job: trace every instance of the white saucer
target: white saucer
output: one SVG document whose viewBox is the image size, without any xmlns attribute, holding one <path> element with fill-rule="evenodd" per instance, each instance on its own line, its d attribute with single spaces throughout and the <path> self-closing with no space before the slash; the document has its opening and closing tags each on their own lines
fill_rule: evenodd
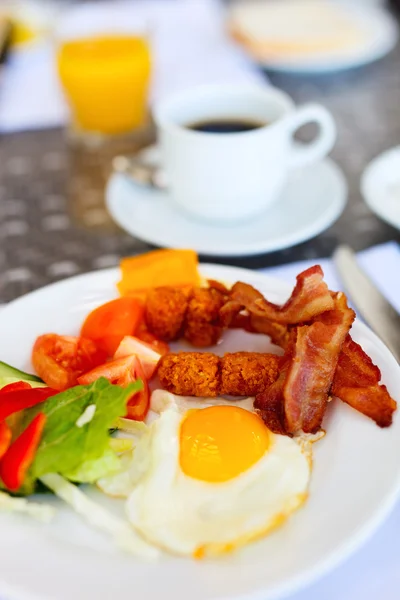
<svg viewBox="0 0 400 600">
<path fill-rule="evenodd" d="M 361 180 L 361 191 L 364 198 L 370 209 L 374 212 L 382 219 L 394 227 L 400 230 L 400 145 L 381 154 L 368 165 L 363 174 Z"/>
<path fill-rule="evenodd" d="M 327 73 L 362 66 L 379 59 L 386 55 L 395 47 L 399 37 L 399 28 L 396 20 L 385 8 L 377 6 L 371 6 L 364 0 L 358 3 L 336 0 L 341 3 L 364 32 L 364 38 L 360 43 L 349 49 L 333 49 L 318 52 L 311 56 L 307 56 L 299 54 L 289 57 L 279 56 L 262 59 L 256 56 L 253 57 L 262 68 L 277 72 L 300 73 Z M 251 49 L 247 50 L 251 55 Z"/>
<path fill-rule="evenodd" d="M 136 184 L 121 173 L 112 175 L 106 188 L 106 204 L 113 219 L 126 231 L 132 235 L 158 246 L 180 248 L 192 248 L 201 254 L 217 256 L 244 256 L 270 252 L 289 247 L 314 237 L 329 227 L 342 214 L 347 198 L 347 186 L 343 173 L 332 160 L 326 159 L 316 164 L 293 172 L 281 197 L 275 205 L 253 219 L 238 225 L 222 225 L 199 221 L 184 213 L 167 198 L 167 192 L 144 187 Z"/>
</svg>

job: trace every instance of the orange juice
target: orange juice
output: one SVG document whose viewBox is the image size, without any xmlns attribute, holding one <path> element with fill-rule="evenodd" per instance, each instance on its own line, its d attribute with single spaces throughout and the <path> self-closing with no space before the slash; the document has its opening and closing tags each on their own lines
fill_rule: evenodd
<svg viewBox="0 0 400 600">
<path fill-rule="evenodd" d="M 146 118 L 148 93 L 151 65 L 149 44 L 145 37 L 118 35 L 114 36 L 100 36 L 66 41 L 61 45 L 58 56 L 58 68 L 60 77 L 72 111 L 74 125 L 80 130 L 112 135 L 128 132 L 143 124 Z"/>
</svg>

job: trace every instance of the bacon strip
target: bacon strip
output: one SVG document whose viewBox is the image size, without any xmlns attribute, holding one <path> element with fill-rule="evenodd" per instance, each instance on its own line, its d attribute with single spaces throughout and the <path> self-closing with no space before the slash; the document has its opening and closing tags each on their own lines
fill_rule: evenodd
<svg viewBox="0 0 400 600">
<path fill-rule="evenodd" d="M 354 312 L 348 308 L 344 294 L 338 294 L 331 297 L 335 308 L 318 316 L 312 324 L 295 327 L 291 330 L 289 340 L 281 366 L 281 372 L 277 381 L 261 395 L 256 398 L 255 407 L 259 409 L 264 420 L 269 427 L 271 422 L 276 431 L 277 427 L 270 414 L 277 415 L 278 422 L 288 435 L 302 431 L 314 434 L 321 426 L 328 400 L 328 396 L 342 347 L 355 316 Z M 284 417 L 282 422 L 281 413 L 282 409 Z"/>
<path fill-rule="evenodd" d="M 263 420 L 267 427 L 274 433 L 284 435 L 288 434 L 286 427 L 284 411 L 284 387 L 293 358 L 295 343 L 295 333 L 292 332 L 284 355 L 279 365 L 279 375 L 277 380 L 268 388 L 263 392 L 257 395 L 254 402 L 254 407 Z"/>
<path fill-rule="evenodd" d="M 381 374 L 379 369 L 361 347 L 348 335 L 343 346 L 339 359 L 331 390 L 333 394 L 357 410 L 375 421 L 378 426 L 387 427 L 391 425 L 394 412 L 398 406 L 388 392 L 386 386 L 380 384 Z"/>
<path fill-rule="evenodd" d="M 229 296 L 230 292 L 230 291 L 223 283 L 216 280 L 210 279 L 207 280 L 207 281 L 209 288 L 215 289 L 221 293 L 226 296 Z"/>
<path fill-rule="evenodd" d="M 221 309 L 220 314 L 222 326 L 234 328 L 239 327 L 251 332 L 263 333 L 269 336 L 272 342 L 285 350 L 280 369 L 280 376 L 266 391 L 256 397 L 255 406 L 269 428 L 276 433 L 293 434 L 300 430 L 312 433 L 318 430 L 321 425 L 330 392 L 373 420 L 382 428 L 390 425 L 397 406 L 384 385 L 380 385 L 381 375 L 379 369 L 357 343 L 353 341 L 348 333 L 355 314 L 348 308 L 344 295 L 331 293 L 323 281 L 323 273 L 321 267 L 317 265 L 298 275 L 296 285 L 289 300 L 281 307 L 266 300 L 258 290 L 248 284 L 237 282 L 232 288 L 229 299 Z"/>
<path fill-rule="evenodd" d="M 231 299 L 236 301 L 253 314 L 281 324 L 297 324 L 309 321 L 316 316 L 326 311 L 334 309 L 334 301 L 326 284 L 323 280 L 323 271 L 318 264 L 297 275 L 296 285 L 289 300 L 281 307 L 268 301 L 256 290 L 247 284 L 239 282 L 234 285 L 231 291 Z"/>
<path fill-rule="evenodd" d="M 348 308 L 344 294 L 337 294 L 334 298 L 335 309 L 321 314 L 311 325 L 298 327 L 297 332 L 294 358 L 285 383 L 284 392 L 284 402 L 286 426 L 287 430 L 292 433 L 302 430 L 307 433 L 315 433 L 320 428 L 327 405 L 328 397 L 341 349 L 355 317 L 355 312 Z"/>
<path fill-rule="evenodd" d="M 256 315 L 249 315 L 249 325 L 245 328 L 249 331 L 256 333 L 261 333 L 269 336 L 273 344 L 274 344 L 284 349 L 287 347 L 289 340 L 290 330 L 287 326 Z"/>
<path fill-rule="evenodd" d="M 224 327 L 236 327 L 235 322 L 236 323 L 241 312 L 245 308 L 238 301 L 234 300 L 228 300 L 220 310 L 219 314 L 221 325 Z"/>
</svg>

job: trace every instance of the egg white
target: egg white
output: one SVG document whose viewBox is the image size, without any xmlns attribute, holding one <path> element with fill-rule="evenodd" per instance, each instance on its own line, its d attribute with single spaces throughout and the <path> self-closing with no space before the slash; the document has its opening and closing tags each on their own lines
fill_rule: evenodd
<svg viewBox="0 0 400 600">
<path fill-rule="evenodd" d="M 149 432 L 149 425 L 158 419 L 163 412 L 173 408 L 183 414 L 188 410 L 204 408 L 219 405 L 229 405 L 238 406 L 254 413 L 253 403 L 254 399 L 250 397 L 242 400 L 229 400 L 220 397 L 214 398 L 201 398 L 178 396 L 161 389 L 157 389 L 152 392 L 149 412 L 145 423 L 120 418 L 119 428 L 132 439 L 134 450 L 123 455 L 120 460 L 121 464 L 121 471 L 102 478 L 97 481 L 97 486 L 104 493 L 112 497 L 127 498 L 133 489 L 142 472 L 146 470 L 148 462 L 147 445 L 150 439 Z M 146 439 L 139 446 L 139 441 L 144 438 Z"/>
<path fill-rule="evenodd" d="M 265 534 L 281 523 L 305 501 L 310 476 L 310 463 L 301 447 L 293 440 L 287 437 L 271 434 L 270 446 L 264 456 L 249 469 L 233 479 L 222 483 L 209 483 L 192 478 L 184 474 L 180 467 L 180 426 L 184 414 L 174 406 L 163 411 L 160 417 L 151 423 L 148 434 L 139 441 L 130 470 L 132 480 L 135 485 L 127 500 L 126 507 L 128 518 L 136 530 L 152 543 L 176 554 L 197 556 L 222 554 Z"/>
<path fill-rule="evenodd" d="M 253 406 L 254 397 L 250 397 L 242 399 L 228 399 L 224 397 L 207 398 L 184 396 L 176 395 L 161 389 L 157 389 L 152 392 L 151 396 L 150 407 L 152 412 L 158 415 L 171 408 L 174 408 L 180 412 L 185 412 L 190 409 L 197 409 L 220 405 L 228 405 L 243 408 L 251 412 L 255 412 Z M 150 416 L 150 423 L 155 417 Z"/>
</svg>

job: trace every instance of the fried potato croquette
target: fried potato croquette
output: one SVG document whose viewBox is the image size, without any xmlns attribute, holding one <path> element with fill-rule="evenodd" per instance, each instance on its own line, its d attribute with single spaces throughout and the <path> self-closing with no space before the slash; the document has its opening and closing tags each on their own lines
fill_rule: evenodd
<svg viewBox="0 0 400 600">
<path fill-rule="evenodd" d="M 211 397 L 215 397 L 219 394 L 220 380 L 219 357 L 211 353 L 182 352 L 177 354 L 168 354 L 161 358 L 158 367 L 158 375 L 161 384 L 164 389 L 175 394 L 186 396 Z"/>
<path fill-rule="evenodd" d="M 220 324 L 219 313 L 225 301 L 224 296 L 221 292 L 213 288 L 209 289 L 205 288 L 193 288 L 188 303 L 184 328 L 184 336 L 186 340 L 196 347 L 205 347 L 214 345 L 219 341 L 223 330 Z"/>
<path fill-rule="evenodd" d="M 158 367 L 158 374 L 162 388 L 172 393 L 186 396 L 209 397 L 215 397 L 219 395 L 246 396 L 253 396 L 264 391 L 275 381 L 278 375 L 279 356 L 269 354 L 241 352 L 231 354 L 227 354 L 222 358 L 210 353 L 192 352 L 183 352 L 176 354 L 169 354 L 161 358 Z"/>
<path fill-rule="evenodd" d="M 264 391 L 278 378 L 278 371 L 279 357 L 275 355 L 252 352 L 239 352 L 235 353 L 227 353 L 221 360 L 221 388 L 220 392 L 222 395 L 245 396 L 254 396 Z"/>
<path fill-rule="evenodd" d="M 168 287 L 157 287 L 148 293 L 145 309 L 145 320 L 149 331 L 162 340 L 168 342 L 178 339 L 181 335 L 188 304 L 187 296 L 184 291 L 178 288 Z"/>
</svg>

